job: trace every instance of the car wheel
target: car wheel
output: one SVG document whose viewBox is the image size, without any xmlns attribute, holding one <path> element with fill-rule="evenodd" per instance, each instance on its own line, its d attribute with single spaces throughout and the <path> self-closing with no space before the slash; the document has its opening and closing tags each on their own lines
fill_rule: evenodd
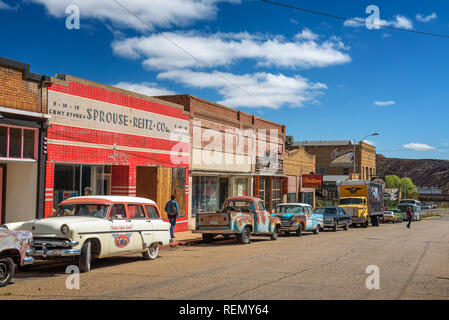
<svg viewBox="0 0 449 320">
<path fill-rule="evenodd" d="M 249 227 L 247 226 L 246 225 L 243 231 L 240 236 L 240 240 L 241 244 L 249 244 L 250 242 L 250 234 L 251 232 Z"/>
<path fill-rule="evenodd" d="M 273 232 L 270 236 L 271 241 L 272 240 L 276 240 L 278 239 L 280 230 L 279 226 L 276 226 Z"/>
<path fill-rule="evenodd" d="M 318 225 L 317 224 L 314 230 L 313 229 L 313 234 L 315 234 L 315 235 L 319 233 L 320 231 L 320 226 Z"/>
<path fill-rule="evenodd" d="M 79 268 L 81 272 L 89 272 L 91 268 L 91 242 L 86 240 L 82 247 L 80 256 L 79 257 Z"/>
<path fill-rule="evenodd" d="M 14 261 L 9 257 L 1 257 L 0 260 L 0 287 L 3 287 L 9 284 L 12 279 L 14 275 L 15 269 Z"/>
<path fill-rule="evenodd" d="M 214 235 L 212 234 L 202 234 L 202 238 L 204 242 L 209 243 L 213 241 L 214 237 Z"/>
<path fill-rule="evenodd" d="M 349 230 L 349 223 L 346 223 L 344 227 L 342 228 L 346 231 Z"/>
<path fill-rule="evenodd" d="M 301 223 L 298 227 L 298 229 L 296 231 L 296 236 L 301 237 L 302 235 L 302 227 Z"/>
<path fill-rule="evenodd" d="M 143 259 L 146 260 L 154 260 L 157 258 L 159 251 L 159 247 L 157 243 L 152 243 L 147 250 L 142 253 Z"/>
</svg>

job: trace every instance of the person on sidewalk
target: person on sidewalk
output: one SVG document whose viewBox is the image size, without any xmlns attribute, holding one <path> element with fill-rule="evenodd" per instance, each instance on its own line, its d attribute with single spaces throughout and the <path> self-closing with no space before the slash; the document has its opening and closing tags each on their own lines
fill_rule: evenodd
<svg viewBox="0 0 449 320">
<path fill-rule="evenodd" d="M 174 234 L 174 229 L 176 224 L 176 220 L 179 216 L 179 206 L 175 199 L 175 195 L 171 195 L 171 200 L 166 203 L 165 208 L 169 221 L 171 225 L 170 230 L 170 235 L 171 237 L 170 242 L 173 242 Z"/>
<path fill-rule="evenodd" d="M 410 205 L 407 209 L 406 214 L 409 221 L 407 225 L 407 228 L 411 229 L 410 228 L 410 227 L 412 219 L 413 213 L 411 208 Z"/>
</svg>

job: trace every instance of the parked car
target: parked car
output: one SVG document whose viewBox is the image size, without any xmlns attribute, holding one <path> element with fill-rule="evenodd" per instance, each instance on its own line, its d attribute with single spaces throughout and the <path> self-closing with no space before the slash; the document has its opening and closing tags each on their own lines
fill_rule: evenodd
<svg viewBox="0 0 449 320">
<path fill-rule="evenodd" d="M 413 213 L 412 218 L 412 220 L 417 221 L 423 220 L 422 219 L 422 211 L 421 206 L 416 205 L 409 203 L 399 203 L 397 207 L 401 212 L 404 218 L 406 218 L 406 212 L 408 207 L 411 207 Z"/>
<path fill-rule="evenodd" d="M 61 202 L 53 216 L 45 219 L 37 219 L 26 222 L 12 223 L 4 225 L 10 230 L 24 230 L 33 232 L 34 239 L 32 243 L 33 255 L 34 259 L 47 259 L 78 258 L 78 265 L 81 272 L 89 272 L 92 258 L 102 258 L 112 256 L 137 253 L 142 253 L 144 259 L 152 260 L 157 258 L 159 251 L 159 245 L 168 245 L 170 237 L 169 230 L 170 224 L 161 219 L 158 207 L 154 201 L 145 198 L 122 196 L 87 196 L 70 198 Z"/>
<path fill-rule="evenodd" d="M 392 211 L 398 218 L 398 220 L 401 224 L 403 222 L 404 218 L 400 210 L 398 209 L 391 209 L 388 211 Z"/>
<path fill-rule="evenodd" d="M 389 222 L 396 224 L 394 223 L 399 223 L 399 219 L 397 215 L 392 211 L 384 211 L 383 219 L 384 223 Z"/>
<path fill-rule="evenodd" d="M 21 231 L 9 231 L 0 227 L 0 287 L 3 287 L 9 284 L 15 273 L 15 265 L 22 267 L 33 264 L 34 260 L 30 255 L 32 251 L 30 247 L 33 238 L 31 232 Z"/>
<path fill-rule="evenodd" d="M 250 243 L 250 235 L 261 236 L 269 236 L 272 240 L 276 240 L 281 230 L 281 221 L 278 217 L 269 215 L 262 200 L 254 197 L 241 196 L 227 198 L 224 203 L 223 207 L 220 211 L 214 212 L 197 213 L 196 220 L 196 228 L 192 232 L 202 234 L 204 242 L 209 242 L 213 240 L 215 236 L 220 235 L 227 236 L 232 235 L 236 235 L 238 239 L 242 244 L 246 244 Z"/>
<path fill-rule="evenodd" d="M 276 206 L 275 213 L 271 216 L 276 216 L 281 219 L 282 229 L 285 233 L 294 232 L 300 237 L 303 231 L 311 231 L 317 235 L 324 225 L 323 220 L 323 214 L 315 214 L 311 205 L 303 203 L 284 203 Z"/>
<path fill-rule="evenodd" d="M 315 214 L 322 214 L 324 219 L 324 228 L 330 228 L 336 232 L 338 227 L 343 227 L 344 230 L 349 230 L 349 226 L 351 225 L 352 221 L 352 216 L 348 215 L 342 208 L 336 207 L 324 207 L 315 209 Z"/>
</svg>

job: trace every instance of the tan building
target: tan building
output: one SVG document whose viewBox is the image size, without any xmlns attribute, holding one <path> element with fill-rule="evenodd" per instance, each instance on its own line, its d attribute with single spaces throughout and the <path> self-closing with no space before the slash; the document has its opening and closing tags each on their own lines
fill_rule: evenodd
<svg viewBox="0 0 449 320">
<path fill-rule="evenodd" d="M 304 188 L 302 185 L 302 175 L 307 174 L 315 173 L 316 161 L 316 157 L 306 152 L 305 147 L 299 146 L 294 147 L 286 147 L 285 155 L 284 156 L 285 172 L 288 182 L 287 189 L 286 202 L 292 203 L 295 202 L 308 203 L 314 207 L 315 207 L 315 188 Z"/>
<path fill-rule="evenodd" d="M 376 176 L 376 147 L 363 142 L 355 145 L 351 140 L 336 140 L 334 141 L 308 141 L 294 142 L 293 145 L 304 147 L 307 153 L 311 154 L 316 156 L 316 173 L 323 175 L 323 189 L 321 194 L 330 199 L 334 199 L 337 196 L 336 191 L 336 182 L 352 179 L 370 180 Z M 355 164 L 354 161 L 354 150 L 355 152 Z"/>
<path fill-rule="evenodd" d="M 158 96 L 157 98 L 184 106 L 185 110 L 190 113 L 190 142 L 191 154 L 190 159 L 189 182 L 190 186 L 189 201 L 191 216 L 190 227 L 193 227 L 197 212 L 216 211 L 221 207 L 225 199 L 230 196 L 257 196 L 265 201 L 267 209 L 271 210 L 276 204 L 281 202 L 284 194 L 284 182 L 283 165 L 285 134 L 285 126 L 267 120 L 250 114 L 190 95 L 173 95 L 169 96 Z"/>
<path fill-rule="evenodd" d="M 30 72 L 30 68 L 28 64 L 0 57 L 0 223 L 28 220 L 43 216 L 44 206 L 45 156 L 44 144 L 47 133 L 49 115 L 47 113 L 47 87 L 51 78 Z"/>
</svg>

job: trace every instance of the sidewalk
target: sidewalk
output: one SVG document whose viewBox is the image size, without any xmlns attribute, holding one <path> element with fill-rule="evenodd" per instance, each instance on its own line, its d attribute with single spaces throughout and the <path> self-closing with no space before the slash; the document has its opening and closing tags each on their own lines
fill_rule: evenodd
<svg viewBox="0 0 449 320">
<path fill-rule="evenodd" d="M 193 233 L 192 233 L 190 229 L 189 231 L 181 232 L 175 232 L 174 235 L 174 242 L 170 243 L 170 244 L 165 246 L 161 246 L 160 249 L 165 249 L 180 246 L 187 245 L 195 243 L 202 241 L 202 235 Z"/>
</svg>

